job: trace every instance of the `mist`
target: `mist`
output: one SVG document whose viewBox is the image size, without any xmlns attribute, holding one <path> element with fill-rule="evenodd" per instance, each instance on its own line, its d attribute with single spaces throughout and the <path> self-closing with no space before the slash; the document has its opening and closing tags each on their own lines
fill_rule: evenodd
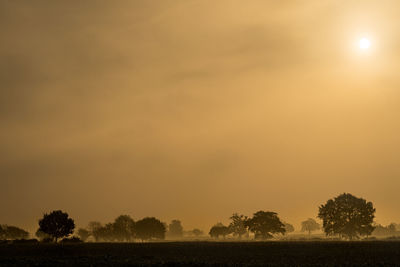
<svg viewBox="0 0 400 267">
<path fill-rule="evenodd" d="M 385 224 L 400 220 L 398 209 L 400 184 L 398 162 L 400 156 L 398 88 L 400 81 L 397 74 L 399 48 L 398 1 L 249 1 L 190 1 L 186 0 L 97 2 L 41 1 L 6 1 L 0 2 L 0 134 L 0 221 L 34 230 L 42 214 L 51 210 L 66 209 L 79 225 L 86 226 L 90 220 L 111 221 L 121 214 L 129 214 L 135 219 L 153 215 L 167 222 L 179 217 L 188 229 L 196 228 L 207 229 L 218 221 L 227 223 L 232 212 L 251 214 L 258 210 L 276 211 L 283 220 L 299 225 L 304 219 L 316 217 L 319 205 L 339 193 L 350 192 L 372 201 L 377 209 L 376 221 Z M 369 24 L 380 42 L 375 52 L 367 58 L 358 57 L 351 49 L 352 38 L 360 32 L 360 26 Z"/>
</svg>

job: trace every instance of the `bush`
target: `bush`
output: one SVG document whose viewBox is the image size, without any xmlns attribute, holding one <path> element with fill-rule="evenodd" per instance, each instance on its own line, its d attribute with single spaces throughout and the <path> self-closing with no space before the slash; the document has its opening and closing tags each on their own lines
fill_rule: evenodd
<svg viewBox="0 0 400 267">
<path fill-rule="evenodd" d="M 76 237 L 73 237 L 69 238 L 65 238 L 61 240 L 61 243 L 81 243 L 83 242 L 80 238 Z"/>
</svg>

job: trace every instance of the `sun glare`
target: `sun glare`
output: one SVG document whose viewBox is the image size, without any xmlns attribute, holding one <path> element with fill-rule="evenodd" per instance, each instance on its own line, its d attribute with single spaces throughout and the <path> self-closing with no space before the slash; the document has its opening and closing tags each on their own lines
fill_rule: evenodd
<svg viewBox="0 0 400 267">
<path fill-rule="evenodd" d="M 370 40 L 364 37 L 365 38 L 360 39 L 359 41 L 359 45 L 360 49 L 365 50 L 369 49 L 371 45 L 371 44 Z"/>
</svg>

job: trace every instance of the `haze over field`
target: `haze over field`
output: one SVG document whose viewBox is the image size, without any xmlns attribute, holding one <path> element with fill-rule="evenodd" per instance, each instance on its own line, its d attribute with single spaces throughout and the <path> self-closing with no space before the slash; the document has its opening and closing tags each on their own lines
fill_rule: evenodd
<svg viewBox="0 0 400 267">
<path fill-rule="evenodd" d="M 56 209 L 66 210 L 78 225 L 85 226 L 90 220 L 111 221 L 120 214 L 130 214 L 135 219 L 153 215 L 165 221 L 179 218 L 185 228 L 201 228 L 205 230 L 218 221 L 227 222 L 233 211 L 249 215 L 258 210 L 276 211 L 282 219 L 299 227 L 300 221 L 317 215 L 319 205 L 340 193 L 349 192 L 373 202 L 377 210 L 376 221 L 383 224 L 400 221 L 400 137 L 400 78 L 398 74 L 400 67 L 400 26 L 398 19 L 399 1 L 314 0 L 304 1 L 173 0 L 99 1 L 17 1 L 5 0 L 0 2 L 0 208 L 0 223 L 14 224 L 33 230 L 43 213 Z M 370 42 L 369 51 L 361 51 L 356 43 L 366 36 Z"/>
</svg>

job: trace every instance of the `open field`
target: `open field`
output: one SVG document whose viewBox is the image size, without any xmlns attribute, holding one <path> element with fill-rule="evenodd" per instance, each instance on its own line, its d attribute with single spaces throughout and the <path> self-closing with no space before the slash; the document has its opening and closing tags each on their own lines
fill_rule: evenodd
<svg viewBox="0 0 400 267">
<path fill-rule="evenodd" d="M 167 266 L 186 265 L 197 266 L 201 265 L 228 266 L 295 265 L 334 266 L 342 265 L 375 266 L 400 265 L 400 242 L 380 241 L 364 241 L 362 242 L 174 242 L 152 243 L 91 243 L 58 245 L 50 244 L 6 244 L 0 245 L 0 266 L 35 265 L 45 266 L 64 265 L 76 266 L 105 265 L 144 265 Z"/>
</svg>

